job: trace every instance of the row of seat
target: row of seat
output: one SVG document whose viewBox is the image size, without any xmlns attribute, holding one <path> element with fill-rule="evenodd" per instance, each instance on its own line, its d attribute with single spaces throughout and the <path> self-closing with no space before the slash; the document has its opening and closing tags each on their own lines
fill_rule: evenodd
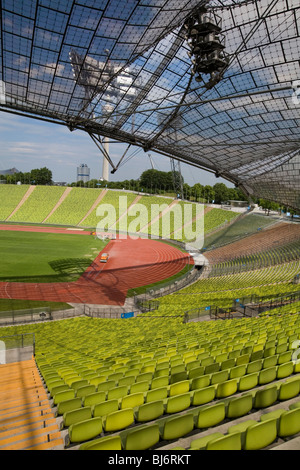
<svg viewBox="0 0 300 470">
<path fill-rule="evenodd" d="M 89 429 L 93 419 L 89 419 L 70 425 L 69 434 L 70 443 L 77 443 L 81 441 L 79 449 L 84 450 L 90 449 L 139 450 L 149 449 L 163 442 L 159 441 L 170 441 L 185 437 L 196 429 L 200 432 L 229 421 L 234 423 L 236 419 L 245 416 L 250 416 L 247 420 L 229 427 L 228 434 L 240 433 L 240 439 L 249 426 L 256 424 L 255 420 L 251 419 L 251 412 L 265 409 L 277 402 L 287 400 L 294 396 L 299 395 L 300 379 L 292 380 L 284 382 L 280 385 L 274 385 L 225 400 L 210 405 L 206 405 L 190 411 L 184 414 L 163 418 L 148 425 L 137 425 L 117 434 L 107 436 L 95 434 L 91 439 Z M 278 420 L 283 416 L 280 431 L 280 437 L 290 436 L 300 432 L 300 401 L 290 405 L 290 410 L 295 413 L 285 413 L 286 409 L 282 408 L 278 411 L 262 414 L 261 423 L 270 420 Z M 112 421 L 129 420 L 131 415 L 129 409 L 118 412 L 112 413 L 109 420 L 105 417 L 101 431 L 105 431 L 108 420 L 111 426 Z M 205 448 L 209 438 L 205 436 L 191 441 L 190 449 L 200 449 Z M 265 440 L 257 440 L 252 438 L 252 446 L 256 445 L 256 449 L 268 445 Z M 283 395 L 282 386 L 289 388 L 289 394 Z M 211 439 L 223 436 L 216 436 L 212 432 Z M 247 450 L 251 446 L 247 444 Z M 110 430 L 114 432 L 115 428 Z"/>
<path fill-rule="evenodd" d="M 43 377 L 46 385 L 52 397 L 60 392 L 70 388 L 75 389 L 82 396 L 98 391 L 102 391 L 107 393 L 107 399 L 115 398 L 119 393 L 119 399 L 122 395 L 146 391 L 164 386 L 168 386 L 171 395 L 176 394 L 172 390 L 176 390 L 178 381 L 187 380 L 195 380 L 199 377 L 203 377 L 210 375 L 212 384 L 221 381 L 238 377 L 272 367 L 278 365 L 282 365 L 292 359 L 293 350 L 248 362 L 249 358 L 246 354 L 221 363 L 215 363 L 190 369 L 186 372 L 180 372 L 173 376 L 163 375 L 168 373 L 161 369 L 161 374 L 154 378 L 152 372 L 148 372 L 137 376 L 131 376 L 115 375 L 114 380 L 107 380 L 107 376 L 99 376 L 95 374 L 80 374 L 70 372 L 65 374 L 56 372 L 46 368 L 42 369 Z M 265 355 L 274 351 L 266 350 L 264 354 L 262 350 L 260 355 Z M 230 367 L 223 369 L 225 365 Z"/>
<path fill-rule="evenodd" d="M 183 381 L 149 390 L 149 382 L 139 382 L 140 390 L 132 393 L 128 386 L 114 387 L 107 391 L 96 389 L 94 385 L 84 384 L 80 381 L 74 383 L 74 388 L 70 388 L 66 385 L 55 386 L 50 392 L 54 393 L 53 403 L 57 408 L 57 415 L 62 415 L 67 411 L 81 407 L 94 406 L 103 416 L 109 409 L 115 411 L 120 408 L 135 408 L 144 404 L 159 400 L 166 400 L 166 409 L 168 413 L 182 405 L 178 405 L 179 401 L 178 397 L 184 395 L 186 405 L 196 406 L 210 401 L 215 398 L 222 398 L 232 395 L 237 392 L 247 391 L 259 385 L 265 385 L 277 379 L 282 379 L 300 371 L 300 365 L 291 361 L 263 369 L 257 368 L 256 372 L 247 373 L 246 365 L 236 368 L 198 377 L 194 379 Z"/>
<path fill-rule="evenodd" d="M 286 439 L 292 437 L 300 433 L 300 402 L 289 405 L 289 411 L 282 408 L 276 410 L 262 415 L 259 421 L 251 419 L 242 422 L 229 427 L 226 434 L 218 433 L 212 433 L 202 438 L 193 440 L 190 445 L 190 450 L 260 450 L 270 445 L 278 438 Z M 176 449 L 185 450 L 181 446 Z"/>
</svg>

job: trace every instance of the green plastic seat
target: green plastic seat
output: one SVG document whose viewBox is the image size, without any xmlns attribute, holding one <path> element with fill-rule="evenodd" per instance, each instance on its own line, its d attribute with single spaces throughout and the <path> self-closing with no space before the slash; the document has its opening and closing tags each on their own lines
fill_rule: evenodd
<svg viewBox="0 0 300 470">
<path fill-rule="evenodd" d="M 76 423 L 71 425 L 68 430 L 68 435 L 71 443 L 78 443 L 90 440 L 95 438 L 101 434 L 102 430 L 102 418 L 92 418 L 87 420 Z"/>
<path fill-rule="evenodd" d="M 95 405 L 95 404 L 104 402 L 106 398 L 106 392 L 102 391 L 98 392 L 95 392 L 84 396 L 83 401 L 83 406 L 90 406 Z"/>
<path fill-rule="evenodd" d="M 283 364 L 287 362 L 290 362 L 292 358 L 293 351 L 291 350 L 284 352 L 278 355 L 278 365 Z"/>
<path fill-rule="evenodd" d="M 90 385 L 95 385 L 97 388 L 98 390 L 98 385 L 106 381 L 106 377 L 104 376 L 96 376 L 94 377 L 89 379 L 88 381 Z"/>
<path fill-rule="evenodd" d="M 250 374 L 255 372 L 259 372 L 262 369 L 263 365 L 263 361 L 262 359 L 258 359 L 252 362 L 249 362 L 247 365 L 247 372 L 245 373 Z"/>
<path fill-rule="evenodd" d="M 53 403 L 54 405 L 58 405 L 60 402 L 72 399 L 73 398 L 75 398 L 75 390 L 73 389 L 67 389 L 69 390 L 64 390 L 60 392 L 56 393 L 56 394 L 53 398 Z"/>
<path fill-rule="evenodd" d="M 227 370 L 222 370 L 224 371 L 214 372 L 211 376 L 211 382 L 210 380 L 211 385 L 216 384 L 218 384 L 227 381 L 229 376 L 229 371 Z"/>
<path fill-rule="evenodd" d="M 191 369 L 188 369 L 188 375 L 189 379 L 193 379 L 194 378 L 203 376 L 204 374 L 205 367 L 203 366 L 199 366 Z"/>
<path fill-rule="evenodd" d="M 237 392 L 238 384 L 237 379 L 233 379 L 220 383 L 217 385 L 216 396 L 218 398 L 224 398 L 232 395 Z"/>
<path fill-rule="evenodd" d="M 104 437 L 87 442 L 84 443 L 80 445 L 79 450 L 122 450 L 121 438 L 117 435 L 118 436 L 112 436 Z"/>
<path fill-rule="evenodd" d="M 65 412 L 63 416 L 63 423 L 64 427 L 68 427 L 73 424 L 82 421 L 92 418 L 92 411 L 91 407 L 82 407 L 71 411 Z"/>
<path fill-rule="evenodd" d="M 278 390 L 276 385 L 272 386 L 270 386 L 262 390 L 258 390 L 255 394 L 254 401 L 254 408 L 260 409 L 261 408 L 265 408 L 269 406 L 270 406 L 276 402 L 278 394 Z"/>
<path fill-rule="evenodd" d="M 243 447 L 244 450 L 257 450 L 262 449 L 268 446 L 274 442 L 277 437 L 277 419 L 271 419 L 261 422 L 260 422 L 248 427 L 245 434 L 245 441 Z"/>
<path fill-rule="evenodd" d="M 88 381 L 87 379 L 83 379 L 81 380 L 77 380 L 73 382 L 72 382 L 70 387 L 76 391 L 80 388 L 84 386 L 89 385 Z"/>
<path fill-rule="evenodd" d="M 120 407 L 121 409 L 128 408 L 134 408 L 144 404 L 144 393 L 142 392 L 138 392 L 140 393 L 131 394 L 123 397 L 121 401 L 121 405 Z"/>
<path fill-rule="evenodd" d="M 196 427 L 199 428 L 208 428 L 217 424 L 221 423 L 225 418 L 225 404 L 221 402 L 217 404 L 205 407 L 200 409 L 198 414 Z"/>
<path fill-rule="evenodd" d="M 263 350 L 261 350 L 263 349 L 252 352 L 250 358 L 251 362 L 258 361 L 256 360 L 261 360 L 263 357 Z"/>
<path fill-rule="evenodd" d="M 228 433 L 245 433 L 248 428 L 249 427 L 257 423 L 258 422 L 252 419 L 250 419 L 241 422 L 237 424 L 233 425 L 228 428 Z"/>
<path fill-rule="evenodd" d="M 155 401 L 143 404 L 144 405 L 139 406 L 137 411 L 136 412 L 136 421 L 139 422 L 145 422 L 153 420 L 158 418 L 164 414 L 164 401 L 162 400 L 157 400 L 159 401 Z"/>
<path fill-rule="evenodd" d="M 76 390 L 76 397 L 84 398 L 85 396 L 90 394 L 95 393 L 96 389 L 96 386 L 94 385 L 86 385 L 82 387 L 81 387 Z"/>
<path fill-rule="evenodd" d="M 291 380 L 293 381 L 288 381 L 281 384 L 279 389 L 278 400 L 282 401 L 283 400 L 288 400 L 297 396 L 300 392 L 300 380 Z"/>
<path fill-rule="evenodd" d="M 131 386 L 134 382 L 135 384 L 135 377 L 133 376 L 126 376 L 119 379 L 118 386 Z"/>
<path fill-rule="evenodd" d="M 153 373 L 151 372 L 146 372 L 139 374 L 136 378 L 136 382 L 142 382 L 146 381 L 148 382 L 152 380 L 153 378 Z"/>
<path fill-rule="evenodd" d="M 71 399 L 62 401 L 58 403 L 57 408 L 57 415 L 62 415 L 68 411 L 69 411 L 80 408 L 82 403 L 82 402 L 81 398 L 73 398 Z"/>
<path fill-rule="evenodd" d="M 52 397 L 54 397 L 57 393 L 62 391 L 69 390 L 69 386 L 65 384 L 61 384 L 61 385 L 54 386 L 51 390 L 50 395 Z"/>
<path fill-rule="evenodd" d="M 107 395 L 107 399 L 110 400 L 114 399 L 118 399 L 122 398 L 128 394 L 128 386 L 122 386 L 120 387 L 115 387 L 108 390 Z"/>
<path fill-rule="evenodd" d="M 221 370 L 231 369 L 235 367 L 236 363 L 236 359 L 234 358 L 230 358 L 232 359 L 228 359 L 221 362 L 220 369 Z"/>
<path fill-rule="evenodd" d="M 184 380 L 186 381 L 177 382 L 173 384 L 170 385 L 169 390 L 169 395 L 170 397 L 178 395 L 183 394 L 189 391 L 190 383 L 188 380 Z"/>
<path fill-rule="evenodd" d="M 230 369 L 229 378 L 232 379 L 241 377 L 245 375 L 246 374 L 247 366 L 246 364 L 242 364 L 234 367 Z"/>
<path fill-rule="evenodd" d="M 217 386 L 213 385 L 202 389 L 195 390 L 192 396 L 192 404 L 193 406 L 202 405 L 210 402 L 214 400 L 216 395 L 216 387 Z"/>
<path fill-rule="evenodd" d="M 278 355 L 274 355 L 272 356 L 271 356 L 264 358 L 263 363 L 263 369 L 267 369 L 271 367 L 273 367 L 277 365 L 278 357 Z"/>
<path fill-rule="evenodd" d="M 262 385 L 267 384 L 275 380 L 276 378 L 277 373 L 277 369 L 276 366 L 274 366 L 269 368 L 261 370 L 259 373 L 259 377 L 258 381 L 259 385 Z"/>
<path fill-rule="evenodd" d="M 274 356 L 276 352 L 276 348 L 273 346 L 274 347 L 265 348 L 264 351 L 263 357 L 265 358 L 270 356 Z"/>
<path fill-rule="evenodd" d="M 133 409 L 123 409 L 111 413 L 107 415 L 104 419 L 104 426 L 105 432 L 113 432 L 121 430 L 126 428 L 132 424 L 134 423 L 134 414 Z"/>
<path fill-rule="evenodd" d="M 224 436 L 209 441 L 206 446 L 206 450 L 241 450 L 242 448 L 241 433 L 231 433 Z"/>
<path fill-rule="evenodd" d="M 149 449 L 159 442 L 160 438 L 160 433 L 158 424 L 155 424 L 147 426 L 141 426 L 128 432 L 126 437 L 125 444 L 125 450 L 145 450 Z"/>
<path fill-rule="evenodd" d="M 115 387 L 116 382 L 114 381 L 107 381 L 99 384 L 97 388 L 97 391 L 104 391 L 108 392 L 111 389 Z"/>
<path fill-rule="evenodd" d="M 105 416 L 110 413 L 118 410 L 119 408 L 119 403 L 117 399 L 113 399 L 115 400 L 109 400 L 96 404 L 92 407 L 93 415 L 95 417 L 100 417 Z"/>
<path fill-rule="evenodd" d="M 300 408 L 297 408 L 292 410 L 286 411 L 281 415 L 279 422 L 278 432 L 278 436 L 282 437 L 282 438 L 291 436 L 300 432 Z"/>
<path fill-rule="evenodd" d="M 216 432 L 200 438 L 196 439 L 194 439 L 190 444 L 190 450 L 201 450 L 205 449 L 208 442 L 212 440 L 215 440 L 216 438 L 223 437 L 223 434 L 219 432 Z"/>
<path fill-rule="evenodd" d="M 190 393 L 185 393 L 185 394 L 169 397 L 166 402 L 166 413 L 176 413 L 184 410 L 190 407 L 191 403 L 191 400 Z"/>
<path fill-rule="evenodd" d="M 277 366 L 277 379 L 280 379 L 288 377 L 293 374 L 294 369 L 294 365 L 292 361 L 282 364 Z"/>
<path fill-rule="evenodd" d="M 168 386 L 169 384 L 169 376 L 167 375 L 165 376 L 157 377 L 152 380 L 151 385 L 151 389 L 154 389 Z"/>
<path fill-rule="evenodd" d="M 277 421 L 280 417 L 285 411 L 284 409 L 279 409 L 266 413 L 262 414 L 260 418 L 260 422 L 265 421 L 269 419 L 277 419 Z"/>
<path fill-rule="evenodd" d="M 242 365 L 244 364 L 248 364 L 250 360 L 250 354 L 244 354 L 240 355 L 240 356 L 236 358 L 236 366 Z"/>
<path fill-rule="evenodd" d="M 152 401 L 163 400 L 161 399 L 166 399 L 168 395 L 168 388 L 166 387 L 161 387 L 161 388 L 150 390 L 146 393 L 146 395 L 145 402 L 148 403 Z"/>
<path fill-rule="evenodd" d="M 170 380 L 170 384 L 177 383 L 175 382 L 180 382 L 188 379 L 188 371 L 181 371 L 183 372 L 178 372 L 171 375 Z"/>
<path fill-rule="evenodd" d="M 290 410 L 300 408 L 300 401 L 293 403 L 290 405 L 289 404 L 289 408 Z"/>
<path fill-rule="evenodd" d="M 248 412 L 250 412 L 253 406 L 253 398 L 251 394 L 250 393 L 236 398 L 233 398 L 229 401 L 228 406 L 226 412 L 226 417 L 232 419 L 247 415 Z"/>
<path fill-rule="evenodd" d="M 238 390 L 241 391 L 246 391 L 251 389 L 257 386 L 258 382 L 258 372 L 257 372 L 243 376 L 239 379 Z"/>
<path fill-rule="evenodd" d="M 179 416 L 168 418 L 164 423 L 162 433 L 162 440 L 170 440 L 177 439 L 193 431 L 194 427 L 194 420 L 192 414 L 187 414 Z"/>
<path fill-rule="evenodd" d="M 152 382 L 146 381 L 140 381 L 142 382 L 137 382 L 132 384 L 130 387 L 130 394 L 142 392 L 147 392 L 149 389 L 149 384 Z"/>
<path fill-rule="evenodd" d="M 211 374 L 219 371 L 220 369 L 220 364 L 218 363 L 213 363 L 211 364 L 210 364 L 206 366 L 205 365 L 205 369 L 204 374 Z"/>
<path fill-rule="evenodd" d="M 208 375 L 204 375 L 204 376 L 193 378 L 191 384 L 191 390 L 194 390 L 201 389 L 210 385 L 210 376 Z"/>
</svg>

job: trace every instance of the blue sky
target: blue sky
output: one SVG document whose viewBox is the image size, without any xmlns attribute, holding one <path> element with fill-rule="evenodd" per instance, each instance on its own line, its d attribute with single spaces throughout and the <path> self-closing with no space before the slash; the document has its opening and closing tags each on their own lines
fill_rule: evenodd
<svg viewBox="0 0 300 470">
<path fill-rule="evenodd" d="M 90 137 L 85 132 L 77 130 L 72 132 L 65 126 L 49 123 L 27 117 L 19 116 L 5 112 L 0 112 L 0 171 L 15 167 L 24 173 L 34 168 L 48 167 L 52 172 L 54 181 L 65 181 L 69 183 L 76 181 L 77 166 L 83 163 L 89 165 L 91 178 L 100 179 L 102 174 L 102 155 Z M 121 181 L 127 179 L 138 179 L 142 172 L 152 167 L 147 153 L 142 150 L 135 152 L 136 148 L 131 148 L 127 155 L 136 154 L 129 161 L 119 168 L 114 175 L 109 174 L 110 181 Z M 182 163 L 181 168 L 185 182 L 192 186 L 197 183 L 213 185 L 218 182 L 225 182 L 221 178 L 217 179 L 210 173 Z M 150 152 L 156 169 L 163 171 L 171 171 L 170 159 L 154 152 Z M 120 143 L 111 143 L 110 148 L 110 156 L 116 164 L 128 145 Z M 226 185 L 233 187 L 230 183 Z"/>
</svg>

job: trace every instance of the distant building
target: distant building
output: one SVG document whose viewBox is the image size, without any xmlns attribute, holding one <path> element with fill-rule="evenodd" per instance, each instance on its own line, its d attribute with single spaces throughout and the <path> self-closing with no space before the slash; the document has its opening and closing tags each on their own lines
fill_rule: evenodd
<svg viewBox="0 0 300 470">
<path fill-rule="evenodd" d="M 77 183 L 78 181 L 82 181 L 85 183 L 89 181 L 90 179 L 90 168 L 85 164 L 80 164 L 79 168 L 78 166 L 77 169 Z"/>
<path fill-rule="evenodd" d="M 4 170 L 0 170 L 0 175 L 12 175 L 17 173 L 21 173 L 20 172 L 19 170 L 15 168 L 11 168 L 11 169 Z"/>
</svg>

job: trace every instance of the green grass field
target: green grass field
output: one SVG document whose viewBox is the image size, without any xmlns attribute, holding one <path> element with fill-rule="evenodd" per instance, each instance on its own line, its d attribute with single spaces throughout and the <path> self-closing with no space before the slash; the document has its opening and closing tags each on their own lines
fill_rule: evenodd
<svg viewBox="0 0 300 470">
<path fill-rule="evenodd" d="M 74 281 L 84 272 L 94 259 L 107 243 L 87 235 L 40 233 L 34 232 L 0 231 L 0 251 L 1 255 L 0 274 L 0 281 L 21 282 L 61 282 Z"/>
</svg>

